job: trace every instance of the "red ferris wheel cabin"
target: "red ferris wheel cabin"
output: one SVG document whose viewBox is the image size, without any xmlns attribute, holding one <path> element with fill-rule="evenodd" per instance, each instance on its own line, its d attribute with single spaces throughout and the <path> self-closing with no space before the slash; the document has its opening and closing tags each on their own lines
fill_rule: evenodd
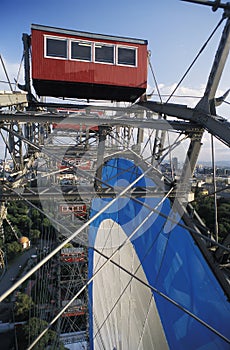
<svg viewBox="0 0 230 350">
<path fill-rule="evenodd" d="M 147 87 L 147 40 L 113 36 L 90 33 L 32 24 L 31 30 L 32 60 L 32 76 L 34 89 L 39 96 L 66 97 L 90 99 L 99 99 L 117 101 L 129 101 L 133 102 L 145 92 Z"/>
</svg>

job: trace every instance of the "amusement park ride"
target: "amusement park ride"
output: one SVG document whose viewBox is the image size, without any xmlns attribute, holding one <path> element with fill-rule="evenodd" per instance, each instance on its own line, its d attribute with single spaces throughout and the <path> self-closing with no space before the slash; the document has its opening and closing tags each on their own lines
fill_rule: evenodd
<svg viewBox="0 0 230 350">
<path fill-rule="evenodd" d="M 63 333 L 60 319 L 75 317 L 87 314 L 86 338 L 91 349 L 210 349 L 228 349 L 230 345 L 229 332 L 230 309 L 229 266 L 223 264 L 222 255 L 229 256 L 229 234 L 220 245 L 218 238 L 211 235 L 188 201 L 190 182 L 202 145 L 202 137 L 205 130 L 230 147 L 230 122 L 216 114 L 216 107 L 222 103 L 227 93 L 221 98 L 216 97 L 217 88 L 228 56 L 230 44 L 230 4 L 217 1 L 183 0 L 189 2 L 211 6 L 213 10 L 222 9 L 224 13 L 221 22 L 226 22 L 203 96 L 194 108 L 171 103 L 149 101 L 146 93 L 147 83 L 148 49 L 146 40 L 89 33 L 33 24 L 30 35 L 23 33 L 25 84 L 18 86 L 25 92 L 0 95 L 0 122 L 1 134 L 14 165 L 14 171 L 8 179 L 3 179 L 1 183 L 1 226 L 6 216 L 5 209 L 10 200 L 22 200 L 46 215 L 59 233 L 59 237 L 52 250 L 47 252 L 24 276 L 0 296 L 0 302 L 10 295 L 23 283 L 58 255 L 59 290 L 56 315 L 48 321 L 48 327 L 29 344 L 28 349 L 32 349 L 45 333 L 51 328 Z M 162 172 L 162 163 L 184 140 L 189 141 L 180 178 L 176 178 L 172 171 L 168 174 Z M 73 282 L 65 274 L 73 268 L 78 287 L 65 287 L 65 298 L 62 285 Z M 74 249 L 80 250 L 84 259 L 80 259 Z M 87 100 L 74 103 L 67 98 Z M 76 247 L 68 251 L 67 243 L 71 243 Z M 79 298 L 85 299 L 81 304 L 75 304 Z M 60 276 L 63 270 L 65 278 L 63 283 Z M 54 98 L 64 98 L 59 104 Z M 39 200 L 42 204 L 37 208 L 35 203 Z M 81 273 L 80 283 L 76 278 Z M 94 100 L 105 100 L 101 104 Z"/>
</svg>

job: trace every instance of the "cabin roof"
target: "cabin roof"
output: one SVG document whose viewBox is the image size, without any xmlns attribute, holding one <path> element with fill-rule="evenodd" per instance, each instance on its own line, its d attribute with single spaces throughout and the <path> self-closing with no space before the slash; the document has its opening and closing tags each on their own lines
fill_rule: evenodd
<svg viewBox="0 0 230 350">
<path fill-rule="evenodd" d="M 147 45 L 149 41 L 141 39 L 124 37 L 109 35 L 100 34 L 87 32 L 72 30 L 59 28 L 36 24 L 32 24 L 30 29 L 54 33 L 58 34 L 69 35 L 86 38 L 95 39 L 117 41 L 135 44 L 143 45 Z"/>
</svg>

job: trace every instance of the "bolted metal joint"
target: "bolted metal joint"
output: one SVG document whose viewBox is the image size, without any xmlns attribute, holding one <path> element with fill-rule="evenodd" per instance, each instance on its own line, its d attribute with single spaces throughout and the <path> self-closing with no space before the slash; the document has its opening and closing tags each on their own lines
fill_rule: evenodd
<svg viewBox="0 0 230 350">
<path fill-rule="evenodd" d="M 221 0 L 216 0 L 213 5 L 212 7 L 212 11 L 214 12 L 218 9 L 221 2 Z"/>
</svg>

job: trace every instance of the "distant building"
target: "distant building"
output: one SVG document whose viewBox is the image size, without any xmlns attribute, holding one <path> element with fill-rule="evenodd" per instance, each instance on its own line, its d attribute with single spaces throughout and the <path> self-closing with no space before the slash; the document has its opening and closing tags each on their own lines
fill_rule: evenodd
<svg viewBox="0 0 230 350">
<path fill-rule="evenodd" d="M 172 163 L 173 171 L 176 172 L 177 172 L 178 168 L 179 168 L 178 163 L 178 158 L 177 157 L 173 157 L 172 159 Z"/>
<path fill-rule="evenodd" d="M 213 182 L 213 177 L 211 176 L 206 176 L 205 179 L 206 184 L 212 184 Z"/>
<path fill-rule="evenodd" d="M 78 248 L 74 248 L 74 247 L 72 248 L 65 248 L 61 250 L 61 253 L 60 258 L 62 262 L 71 263 L 81 262 L 85 262 L 86 261 L 86 257 L 84 249 L 79 247 Z"/>
<path fill-rule="evenodd" d="M 64 345 L 66 349 L 73 350 L 86 350 L 88 349 L 88 345 L 86 339 L 86 332 L 84 331 L 78 331 L 80 332 L 61 333 L 60 335 L 60 339 Z"/>
<path fill-rule="evenodd" d="M 209 193 L 209 191 L 207 189 L 203 188 L 200 192 L 201 195 L 208 195 Z"/>
</svg>

